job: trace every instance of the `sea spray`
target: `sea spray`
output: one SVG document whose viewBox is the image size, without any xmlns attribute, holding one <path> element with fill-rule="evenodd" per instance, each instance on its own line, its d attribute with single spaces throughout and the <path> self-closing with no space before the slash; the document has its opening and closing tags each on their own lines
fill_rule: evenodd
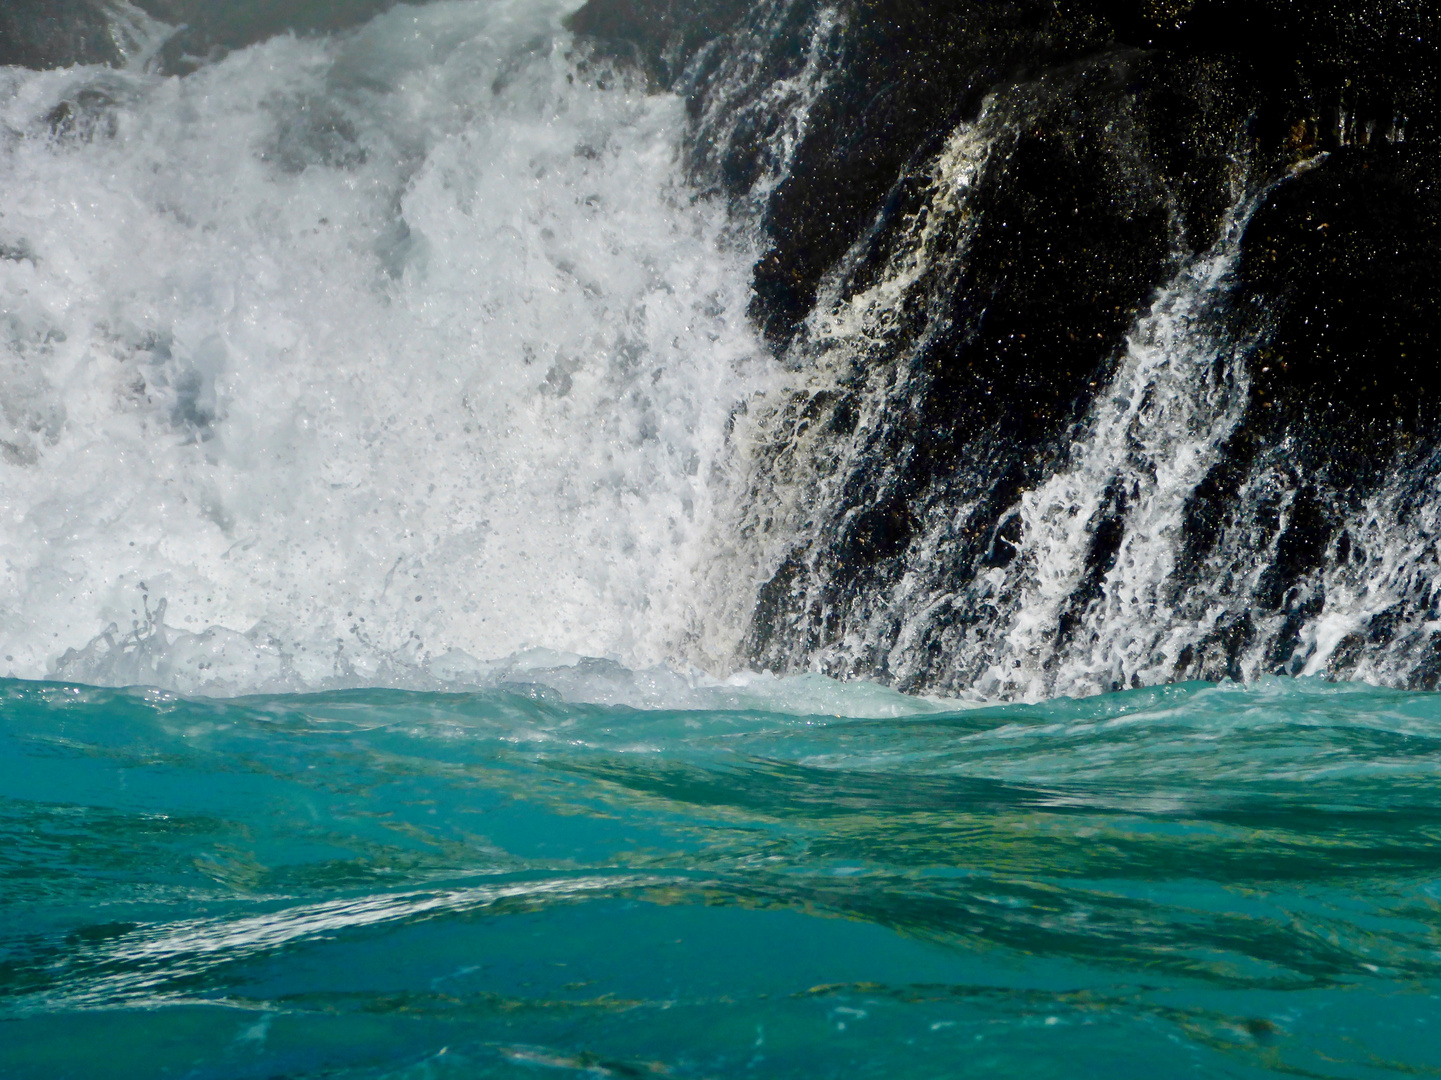
<svg viewBox="0 0 1441 1080">
<path fill-rule="evenodd" d="M 698 539 L 710 530 L 731 412 L 767 383 L 767 361 L 746 320 L 748 252 L 717 201 L 701 199 L 679 179 L 683 105 L 581 49 L 559 26 L 565 4 L 455 2 L 395 10 L 350 36 L 272 39 L 180 78 L 94 68 L 4 73 L 0 184 L 11 194 L 0 217 L 3 381 L 0 671 L 224 691 L 415 681 L 441 655 L 450 667 L 539 645 L 650 665 L 671 655 L 689 620 Z"/>
</svg>

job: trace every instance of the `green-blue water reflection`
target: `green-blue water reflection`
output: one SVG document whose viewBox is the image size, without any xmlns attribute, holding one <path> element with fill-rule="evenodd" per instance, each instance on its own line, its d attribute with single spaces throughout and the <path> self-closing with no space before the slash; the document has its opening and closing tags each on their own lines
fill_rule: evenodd
<svg viewBox="0 0 1441 1080">
<path fill-rule="evenodd" d="M 828 1077 L 1424 1076 L 1441 1074 L 1441 697 L 1280 680 L 1254 687 L 1176 687 L 1077 701 L 864 721 L 755 711 L 663 711 L 567 704 L 541 693 L 416 694 L 380 691 L 219 701 L 52 685 L 0 682 L 0 1076 L 417 1077 L 542 1075 Z"/>
</svg>

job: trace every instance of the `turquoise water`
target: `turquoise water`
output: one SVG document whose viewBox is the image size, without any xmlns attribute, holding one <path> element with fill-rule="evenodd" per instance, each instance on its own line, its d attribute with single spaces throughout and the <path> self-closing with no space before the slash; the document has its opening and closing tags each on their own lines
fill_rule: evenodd
<svg viewBox="0 0 1441 1080">
<path fill-rule="evenodd" d="M 1423 1076 L 1441 1074 L 1441 697 L 1308 682 L 1172 687 L 1093 699 L 948 712 L 835 688 L 833 699 L 895 714 L 876 720 L 773 711 L 822 698 L 778 694 L 704 712 L 565 703 L 555 691 L 520 685 L 467 695 L 373 691 L 218 700 L 12 681 L 0 683 L 0 1069 L 3 1077 L 1076 1077 Z"/>
</svg>

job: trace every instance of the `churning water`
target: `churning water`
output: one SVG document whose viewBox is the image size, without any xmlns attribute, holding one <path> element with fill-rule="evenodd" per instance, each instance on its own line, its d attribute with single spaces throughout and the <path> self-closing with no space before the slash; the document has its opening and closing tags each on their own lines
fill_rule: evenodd
<svg viewBox="0 0 1441 1080">
<path fill-rule="evenodd" d="M 578 55 L 558 24 L 566 5 L 522 0 L 396 9 L 351 36 L 270 40 L 178 80 L 132 70 L 4 71 L 0 288 L 4 530 L 0 530 L 0 671 L 216 692 L 466 679 L 480 660 L 538 645 L 650 664 L 674 655 L 693 621 L 691 578 L 724 484 L 722 454 L 732 411 L 766 384 L 769 363 L 746 321 L 748 250 L 734 235 L 723 247 L 724 207 L 701 200 L 677 178 L 684 107 Z"/>
<path fill-rule="evenodd" d="M 1191 685 L 1064 702 L 954 712 L 868 687 L 764 679 L 691 690 L 684 710 L 615 670 L 568 671 L 569 704 L 539 671 L 500 690 L 455 695 L 369 690 L 224 700 L 10 682 L 0 692 L 0 1073 L 8 1077 L 724 1077 L 1371 1077 L 1431 1075 L 1441 1068 L 1437 780 L 1441 701 L 1428 695 L 1277 679 L 1248 689 Z M 629 688 L 660 708 L 601 705 Z"/>
<path fill-rule="evenodd" d="M 893 313 L 964 253 L 970 186 L 1015 125 L 995 103 L 946 141 L 931 169 L 931 207 L 869 291 L 827 296 L 806 330 L 814 364 L 771 356 L 749 322 L 752 208 L 705 196 L 687 183 L 687 123 L 715 132 L 734 121 L 724 92 L 700 118 L 565 32 L 566 1 L 454 0 L 388 12 L 355 32 L 253 45 L 173 79 L 146 64 L 166 28 L 133 16 L 128 69 L 0 70 L 0 1028 L 0 1077 L 384 1077 L 506 1076 L 853 1077 L 1397 1076 L 1441 1073 L 1441 832 L 1436 810 L 1441 704 L 1433 696 L 1288 679 L 965 709 L 859 682 L 735 673 L 755 597 L 854 447 L 806 443 L 797 408 L 851 377 L 872 378 L 858 431 L 907 394 L 864 350 L 896 333 Z M 1200 621 L 1166 606 L 1177 514 L 1232 426 L 1243 374 L 1216 348 L 1247 199 L 1238 197 L 1230 234 L 1185 265 L 1140 321 L 1067 466 L 1023 499 L 1016 561 L 970 588 L 984 611 L 953 652 L 968 689 L 1027 698 L 1165 678 Z M 769 135 L 760 195 L 783 178 L 843 21 L 827 8 L 769 103 L 790 116 Z M 1129 534 L 1066 650 L 1049 641 L 1109 493 L 1124 487 Z M 958 594 L 924 566 L 965 508 L 950 508 L 887 603 L 904 612 L 893 674 Z M 1315 672 L 1369 601 L 1360 586 L 1309 631 Z M 1400 548 L 1380 511 L 1372 522 L 1398 591 L 1434 552 L 1425 535 Z M 794 420 L 789 476 L 764 442 Z M 716 69 L 743 84 L 756 59 L 740 50 Z M 790 8 L 776 2 L 750 28 L 771 33 Z"/>
</svg>

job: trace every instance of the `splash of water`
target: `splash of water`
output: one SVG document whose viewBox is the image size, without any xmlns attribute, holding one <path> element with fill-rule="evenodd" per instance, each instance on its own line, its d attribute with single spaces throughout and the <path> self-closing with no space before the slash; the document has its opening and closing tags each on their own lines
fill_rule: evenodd
<svg viewBox="0 0 1441 1080">
<path fill-rule="evenodd" d="M 1255 342 L 1235 340 L 1225 327 L 1244 227 L 1268 193 L 1241 200 L 1228 217 L 1218 245 L 1189 263 L 1161 293 L 1128 340 L 1125 357 L 1108 389 L 1093 408 L 1088 431 L 1066 467 L 1020 500 L 1021 539 L 1018 557 L 1005 575 L 1020 582 L 1018 602 L 1006 633 L 1004 657 L 987 672 L 986 690 L 1038 700 L 1054 692 L 1076 694 L 1169 681 L 1183 647 L 1216 618 L 1180 619 L 1171 583 L 1181 552 L 1181 531 L 1188 498 L 1214 465 L 1222 445 L 1244 416 L 1249 380 L 1241 358 Z M 1099 551 L 1108 534 L 1118 537 L 1113 551 Z M 1086 577 L 1099 574 L 1089 589 Z"/>
<path fill-rule="evenodd" d="M 399 8 L 348 37 L 270 40 L 178 80 L 131 69 L 0 73 L 0 183 L 12 195 L 0 220 L 0 306 L 6 313 L 1 340 L 0 671 L 223 691 L 433 680 L 533 645 L 615 657 L 640 667 L 665 659 L 688 621 L 699 540 L 710 528 L 731 411 L 768 380 L 768 361 L 746 321 L 748 251 L 732 236 L 721 246 L 727 215 L 678 179 L 685 111 L 678 97 L 652 94 L 579 48 L 559 26 L 567 4 L 510 1 Z"/>
</svg>

